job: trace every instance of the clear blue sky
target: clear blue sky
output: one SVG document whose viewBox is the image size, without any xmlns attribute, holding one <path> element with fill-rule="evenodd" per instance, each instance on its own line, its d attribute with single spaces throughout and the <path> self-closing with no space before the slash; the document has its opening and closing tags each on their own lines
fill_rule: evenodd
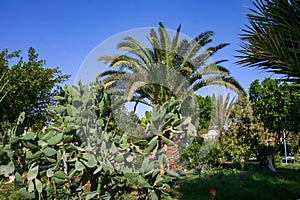
<svg viewBox="0 0 300 200">
<path fill-rule="evenodd" d="M 229 0 L 225 1 L 219 0 L 186 0 L 182 1 L 168 0 L 154 0 L 150 1 L 134 0 L 120 1 L 96 0 L 25 0 L 2 0 L 0 8 L 1 29 L 0 46 L 1 50 L 7 47 L 9 51 L 21 49 L 23 51 L 22 55 L 26 55 L 27 47 L 34 47 L 41 58 L 47 60 L 47 67 L 54 67 L 59 66 L 63 73 L 73 76 L 66 84 L 74 84 L 76 73 L 85 58 L 93 48 L 106 39 L 115 34 L 131 29 L 145 27 L 157 27 L 159 22 L 163 22 L 167 28 L 176 29 L 181 23 L 183 33 L 189 36 L 193 37 L 202 32 L 209 30 L 216 32 L 213 44 L 226 43 L 230 43 L 231 45 L 218 52 L 215 59 L 227 59 L 230 61 L 224 64 L 232 73 L 232 74 L 242 85 L 247 90 L 251 82 L 257 78 L 261 79 L 269 74 L 262 73 L 253 69 L 243 68 L 234 64 L 236 60 L 235 56 L 240 43 L 239 36 L 241 29 L 248 23 L 245 15 L 248 11 L 246 6 L 252 6 L 250 0 Z"/>
</svg>

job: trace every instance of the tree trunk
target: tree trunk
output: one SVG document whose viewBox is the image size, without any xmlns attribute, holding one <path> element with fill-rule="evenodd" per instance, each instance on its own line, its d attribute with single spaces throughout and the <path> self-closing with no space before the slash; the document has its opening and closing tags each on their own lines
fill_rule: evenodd
<svg viewBox="0 0 300 200">
<path fill-rule="evenodd" d="M 296 148 L 293 153 L 294 153 L 294 159 L 295 157 L 294 162 L 298 164 L 299 162 L 300 164 L 299 160 L 300 162 L 299 155 L 299 148 Z"/>
<path fill-rule="evenodd" d="M 273 162 L 272 155 L 268 155 L 270 156 L 267 156 L 267 158 L 269 165 L 268 163 L 268 167 L 272 172 L 276 172 L 276 170 L 273 165 Z"/>
</svg>

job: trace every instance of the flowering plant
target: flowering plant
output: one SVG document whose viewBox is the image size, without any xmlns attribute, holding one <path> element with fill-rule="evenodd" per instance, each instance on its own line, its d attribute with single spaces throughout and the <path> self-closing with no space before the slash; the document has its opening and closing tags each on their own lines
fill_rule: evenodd
<svg viewBox="0 0 300 200">
<path fill-rule="evenodd" d="M 214 189 L 210 189 L 211 199 L 214 199 L 217 193 L 218 192 Z"/>
</svg>

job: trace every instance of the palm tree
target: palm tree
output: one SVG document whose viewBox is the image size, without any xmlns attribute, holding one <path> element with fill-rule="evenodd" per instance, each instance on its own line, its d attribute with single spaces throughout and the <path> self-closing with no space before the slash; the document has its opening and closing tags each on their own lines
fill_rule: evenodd
<svg viewBox="0 0 300 200">
<path fill-rule="evenodd" d="M 235 98 L 231 98 L 230 95 L 230 93 L 228 93 L 224 99 L 224 96 L 222 95 L 213 95 L 213 102 L 214 102 L 212 115 L 211 122 L 210 126 L 215 128 L 215 129 L 217 132 L 219 137 L 221 137 L 223 132 L 229 127 L 231 121 L 230 116 L 235 104 Z"/>
<path fill-rule="evenodd" d="M 210 85 L 219 85 L 224 86 L 238 93 L 244 93 L 243 89 L 234 78 L 231 77 L 228 70 L 220 65 L 227 60 L 221 60 L 213 62 L 209 62 L 211 56 L 229 44 L 221 44 L 214 47 L 208 47 L 202 52 L 203 47 L 213 41 L 209 38 L 215 34 L 211 30 L 200 34 L 189 42 L 187 39 L 180 39 L 180 34 L 181 26 L 179 26 L 175 35 L 171 38 L 167 30 L 163 24 L 159 23 L 158 33 L 153 29 L 150 30 L 150 34 L 148 40 L 151 45 L 150 49 L 146 47 L 138 41 L 131 37 L 128 37 L 118 44 L 118 49 L 125 52 L 121 55 L 105 56 L 100 57 L 99 60 L 109 64 L 111 69 L 99 75 L 102 79 L 105 85 L 107 91 L 119 84 L 121 88 L 125 85 L 119 83 L 130 82 L 126 87 L 131 89 L 127 93 L 128 100 L 145 103 L 151 105 L 164 102 L 175 96 L 184 90 L 181 88 L 187 88 L 191 91 L 196 91 L 205 86 Z"/>
<path fill-rule="evenodd" d="M 297 0 L 257 0 L 253 3 L 256 9 L 249 9 L 252 13 L 247 15 L 250 23 L 247 29 L 243 29 L 244 34 L 241 35 L 242 45 L 241 44 L 242 50 L 237 51 L 243 55 L 237 56 L 240 60 L 237 63 L 247 67 L 252 67 L 256 68 L 277 74 L 283 75 L 282 80 L 300 83 L 300 2 Z"/>
</svg>

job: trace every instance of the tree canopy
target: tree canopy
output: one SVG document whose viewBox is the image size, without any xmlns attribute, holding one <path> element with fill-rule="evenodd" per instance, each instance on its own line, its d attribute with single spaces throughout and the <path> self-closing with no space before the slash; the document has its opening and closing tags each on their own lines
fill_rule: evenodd
<svg viewBox="0 0 300 200">
<path fill-rule="evenodd" d="M 296 132 L 300 130 L 299 122 L 300 118 L 300 95 L 299 91 L 293 89 L 289 83 L 282 84 L 277 80 L 273 80 L 268 78 L 260 82 L 257 80 L 253 81 L 250 86 L 249 93 L 249 98 L 253 105 L 253 111 L 255 116 L 259 115 L 261 119 L 269 130 L 273 132 L 282 132 L 283 130 Z"/>
<path fill-rule="evenodd" d="M 0 96 L 4 97 L 0 105 L 0 109 L 1 117 L 0 115 L 1 129 L 2 129 L 6 126 L 10 126 L 10 124 L 15 122 L 21 112 L 26 112 L 26 117 L 23 125 L 29 127 L 39 127 L 43 125 L 47 118 L 47 108 L 52 102 L 52 97 L 59 93 L 59 84 L 63 83 L 70 76 L 62 74 L 58 67 L 54 68 L 44 68 L 46 61 L 38 59 L 38 55 L 33 48 L 28 48 L 28 58 L 26 62 L 21 56 L 20 58 L 20 51 L 15 51 L 10 54 L 6 48 L 0 54 L 0 74 L 4 75 L 0 83 L 8 83 L 2 91 Z"/>
<path fill-rule="evenodd" d="M 258 117 L 253 116 L 252 104 L 248 100 L 248 96 L 240 96 L 238 100 L 234 105 L 230 113 L 230 124 L 228 128 L 220 138 L 220 147 L 224 153 L 226 159 L 233 160 L 239 162 L 254 156 L 257 156 L 258 150 L 260 147 L 265 145 L 265 141 L 269 139 L 265 136 L 267 132 L 264 129 L 263 124 Z"/>
<path fill-rule="evenodd" d="M 250 87 L 249 96 L 250 100 L 252 103 L 254 116 L 258 116 L 263 123 L 265 128 L 265 130 L 269 130 L 266 135 L 266 137 L 271 138 L 273 137 L 273 141 L 267 145 L 260 151 L 263 152 L 269 151 L 269 155 L 273 155 L 278 151 L 280 147 L 283 142 L 284 134 L 285 133 L 288 140 L 291 141 L 292 149 L 295 156 L 298 156 L 299 146 L 299 138 L 300 126 L 299 122 L 300 118 L 300 95 L 299 90 L 295 90 L 292 84 L 285 83 L 283 84 L 279 81 L 268 78 L 259 83 L 258 79 L 251 83 Z M 272 144 L 272 147 L 269 145 Z"/>
</svg>

